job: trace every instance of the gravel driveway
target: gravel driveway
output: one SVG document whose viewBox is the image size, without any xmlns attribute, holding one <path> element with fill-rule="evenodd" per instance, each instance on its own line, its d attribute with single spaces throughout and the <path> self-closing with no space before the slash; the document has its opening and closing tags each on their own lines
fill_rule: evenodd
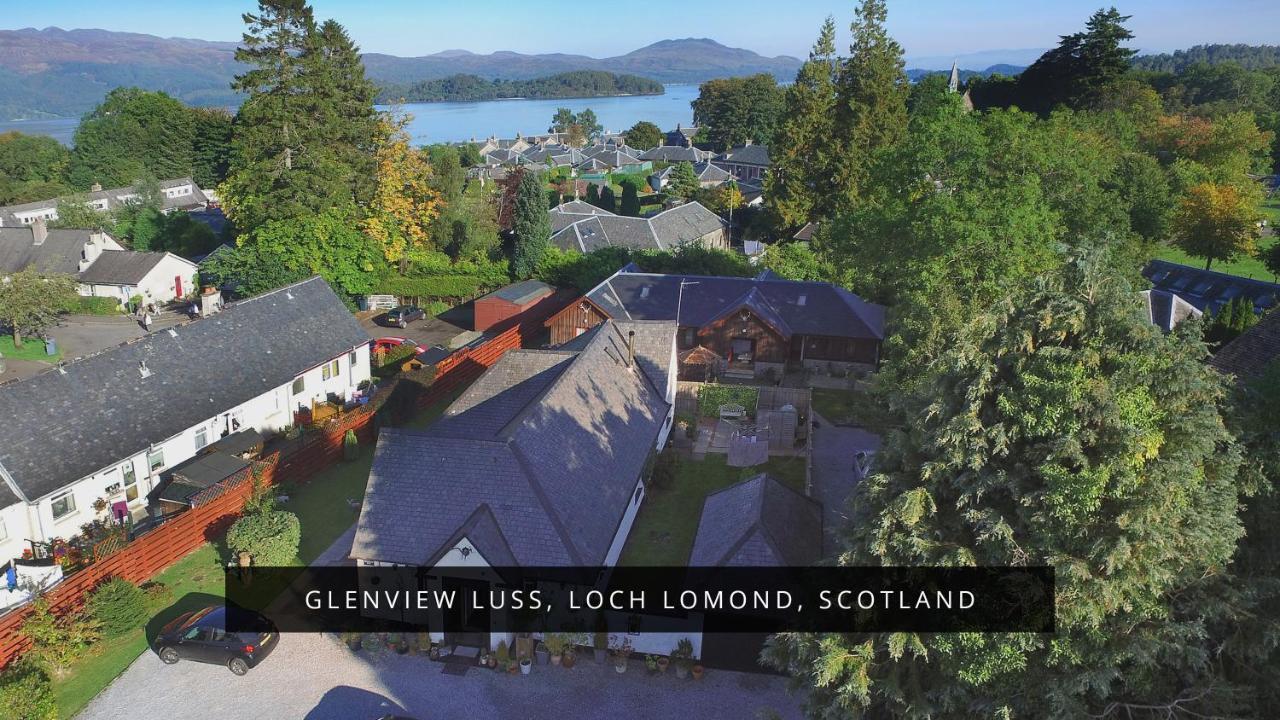
<svg viewBox="0 0 1280 720">
<path fill-rule="evenodd" d="M 421 657 L 384 653 L 368 660 L 369 655 L 352 653 L 332 635 L 286 634 L 270 657 L 244 677 L 236 677 L 223 667 L 185 661 L 166 667 L 152 652 L 146 652 L 77 716 L 81 720 L 113 720 L 124 717 L 161 718 L 171 720 L 249 717 L 294 718 L 309 720 L 372 720 L 386 714 L 403 714 L 423 720 L 441 718 L 632 718 L 753 720 L 760 717 L 801 718 L 799 698 L 785 692 L 785 678 L 708 670 L 702 681 L 677 680 L 671 672 L 659 677 L 647 677 L 641 662 L 635 659 L 623 676 L 587 660 L 570 669 L 537 665 L 529 676 L 510 676 L 472 667 L 464 676 L 443 675 L 443 665 Z"/>
</svg>

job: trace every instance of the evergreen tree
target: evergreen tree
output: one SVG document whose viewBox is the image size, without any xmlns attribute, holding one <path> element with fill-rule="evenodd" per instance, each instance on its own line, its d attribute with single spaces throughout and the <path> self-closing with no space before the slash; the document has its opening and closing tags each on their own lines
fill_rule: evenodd
<svg viewBox="0 0 1280 720">
<path fill-rule="evenodd" d="M 1120 45 L 1134 36 L 1122 25 L 1131 17 L 1122 15 L 1113 7 L 1107 10 L 1098 10 L 1088 20 L 1085 31 L 1061 37 L 1058 47 L 1049 50 L 1018 77 L 1015 99 L 1021 108 L 1045 114 L 1061 103 L 1073 108 L 1086 106 L 1098 98 L 1101 91 L 1128 71 L 1131 59 L 1137 52 Z"/>
<path fill-rule="evenodd" d="M 230 156 L 233 119 L 231 114 L 220 108 L 193 108 L 189 110 L 193 115 L 192 179 L 202 188 L 213 188 L 225 180 L 228 169 L 228 160 Z"/>
<path fill-rule="evenodd" d="M 603 209 L 615 213 L 618 211 L 616 195 L 610 185 L 605 185 L 600 189 L 599 205 Z"/>
<path fill-rule="evenodd" d="M 316 72 L 308 75 L 312 110 L 324 119 L 318 128 L 320 141 L 336 153 L 339 161 L 349 173 L 352 197 L 359 203 L 367 202 L 375 191 L 375 150 L 382 137 L 379 119 L 373 103 L 379 89 L 366 75 L 359 51 L 341 24 L 331 19 L 322 23 L 314 37 L 317 57 Z"/>
<path fill-rule="evenodd" d="M 513 242 L 511 272 L 516 279 L 525 279 L 531 276 L 548 247 L 551 233 L 551 225 L 541 176 L 532 172 L 524 172 L 521 177 L 516 192 L 512 228 Z"/>
<path fill-rule="evenodd" d="M 601 200 L 599 187 L 594 183 L 588 183 L 587 186 L 586 201 L 592 205 L 599 207 L 601 206 Z"/>
<path fill-rule="evenodd" d="M 632 182 L 622 183 L 623 191 L 621 201 L 621 214 L 633 217 L 639 216 L 640 212 L 640 205 L 636 183 Z"/>
<path fill-rule="evenodd" d="M 105 188 L 125 186 L 145 177 L 165 179 L 191 175 L 193 166 L 194 114 L 179 101 L 161 92 L 150 92 L 134 88 L 118 88 L 111 91 L 100 105 L 83 120 L 76 131 L 68 179 L 75 191 L 86 192 L 95 182 Z"/>
<path fill-rule="evenodd" d="M 786 91 L 784 111 L 770 149 L 771 166 L 765 180 L 767 207 L 777 225 L 786 228 L 797 228 L 829 212 L 831 163 L 834 159 L 831 153 L 836 92 L 835 26 L 833 17 L 828 16 L 807 60 L 798 71 L 795 81 Z"/>
<path fill-rule="evenodd" d="M 880 148 L 892 145 L 905 136 L 908 122 L 906 105 L 909 89 L 900 45 L 887 34 L 884 25 L 887 13 L 884 0 L 862 0 L 851 27 L 853 38 L 850 57 L 842 62 L 836 87 L 836 100 L 831 148 L 837 158 L 832 168 L 835 185 L 834 200 L 839 204 L 855 202 L 863 192 L 874 153 Z"/>
<path fill-rule="evenodd" d="M 1212 682 L 1203 677 L 1216 649 L 1203 638 L 1203 619 L 1217 609 L 1185 599 L 1228 562 L 1241 534 L 1234 481 L 1240 453 L 1218 413 L 1224 382 L 1204 361 L 1204 344 L 1192 333 L 1163 334 L 1145 319 L 1131 287 L 1108 269 L 1106 257 L 1091 254 L 1007 296 L 948 338 L 947 349 L 928 369 L 927 383 L 889 398 L 909 429 L 891 433 L 877 459 L 878 472 L 855 487 L 842 565 L 1053 565 L 1056 569 L 1056 632 L 1052 634 L 782 634 L 767 652 L 775 663 L 812 682 L 814 714 L 823 717 L 1127 717 L 1124 708 L 1161 707 L 1196 695 Z"/>
<path fill-rule="evenodd" d="M 667 194 L 672 197 L 687 200 L 697 194 L 701 186 L 695 170 L 692 164 L 686 161 L 682 161 L 673 166 L 666 189 Z"/>
</svg>

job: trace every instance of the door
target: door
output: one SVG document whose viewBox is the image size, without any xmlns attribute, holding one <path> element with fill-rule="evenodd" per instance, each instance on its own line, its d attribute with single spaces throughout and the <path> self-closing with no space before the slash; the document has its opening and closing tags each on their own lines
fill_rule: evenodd
<svg viewBox="0 0 1280 720">
<path fill-rule="evenodd" d="M 175 276 L 175 297 L 180 298 L 184 296 L 183 287 L 182 276 Z"/>
<path fill-rule="evenodd" d="M 732 340 L 732 361 L 736 362 L 747 363 L 753 362 L 756 340 L 747 338 L 736 338 Z"/>
<path fill-rule="evenodd" d="M 490 622 L 490 611 L 487 607 L 474 608 L 470 600 L 473 596 L 480 598 L 479 604 L 486 605 L 490 587 L 488 582 L 469 579 L 444 577 L 442 581 L 442 589 L 447 592 L 451 590 L 456 591 L 458 600 L 446 611 L 444 619 L 446 642 L 466 646 L 487 648 L 489 644 Z"/>
</svg>

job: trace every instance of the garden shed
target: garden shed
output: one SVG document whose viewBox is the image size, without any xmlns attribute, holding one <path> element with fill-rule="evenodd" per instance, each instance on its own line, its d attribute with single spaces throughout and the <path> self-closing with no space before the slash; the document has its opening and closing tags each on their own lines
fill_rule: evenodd
<svg viewBox="0 0 1280 720">
<path fill-rule="evenodd" d="M 553 294 L 553 289 L 545 283 L 533 279 L 505 286 L 476 300 L 474 306 L 475 330 L 482 332 L 504 321 L 520 315 L 529 310 Z"/>
</svg>

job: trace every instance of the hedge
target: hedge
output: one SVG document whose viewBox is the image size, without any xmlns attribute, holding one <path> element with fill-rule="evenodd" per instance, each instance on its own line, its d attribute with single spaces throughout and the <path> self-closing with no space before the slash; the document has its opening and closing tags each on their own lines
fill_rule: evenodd
<svg viewBox="0 0 1280 720">
<path fill-rule="evenodd" d="M 8 717 L 18 720 L 54 720 L 58 714 L 51 681 L 47 673 L 33 662 L 25 659 L 19 661 L 0 673 L 0 710 Z"/>
<path fill-rule="evenodd" d="M 109 297 L 92 297 L 78 296 L 67 304 L 65 311 L 73 314 L 106 316 L 120 314 L 121 310 L 119 301 Z"/>
<path fill-rule="evenodd" d="M 374 293 L 394 295 L 398 297 L 410 297 L 436 299 L 453 298 L 470 298 L 479 294 L 486 284 L 482 277 L 470 275 L 442 275 L 422 278 L 402 277 L 393 277 L 384 279 L 376 285 Z"/>
</svg>

